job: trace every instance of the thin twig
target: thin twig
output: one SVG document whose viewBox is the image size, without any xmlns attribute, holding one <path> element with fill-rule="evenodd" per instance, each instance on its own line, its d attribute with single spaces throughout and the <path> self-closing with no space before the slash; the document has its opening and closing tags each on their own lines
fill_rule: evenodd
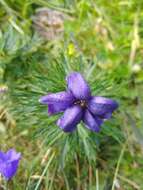
<svg viewBox="0 0 143 190">
<path fill-rule="evenodd" d="M 35 190 L 39 190 L 38 189 L 45 174 L 47 170 L 55 155 L 55 153 L 53 153 L 48 162 L 44 170 L 43 169 L 43 173 L 42 173 L 40 178 L 39 179 L 37 184 L 35 188 Z"/>
<path fill-rule="evenodd" d="M 96 190 L 99 190 L 99 178 L 98 169 L 96 169 Z"/>
<path fill-rule="evenodd" d="M 125 144 L 124 144 L 119 157 L 116 168 L 114 176 L 111 190 L 114 190 L 115 185 L 115 181 L 116 181 L 119 169 L 121 161 L 123 157 L 126 147 L 128 139 L 127 139 Z"/>
<path fill-rule="evenodd" d="M 140 186 L 133 181 L 130 180 L 118 174 L 117 177 L 123 181 L 128 183 L 129 185 L 138 190 L 140 189 Z"/>
<path fill-rule="evenodd" d="M 133 35 L 133 39 L 131 43 L 131 48 L 129 61 L 129 65 L 132 66 L 134 62 L 135 57 L 138 46 L 139 48 L 140 42 L 138 31 L 139 29 L 138 28 L 139 22 L 138 18 L 139 16 L 137 11 L 137 15 L 136 13 L 134 22 Z"/>
<path fill-rule="evenodd" d="M 92 168 L 90 164 L 89 167 L 89 189 L 91 189 L 92 183 L 92 179 L 93 175 L 92 172 Z"/>
<path fill-rule="evenodd" d="M 80 168 L 79 170 L 80 166 L 79 168 L 79 162 L 78 155 L 76 155 L 76 166 L 77 180 L 77 190 L 80 190 Z"/>
</svg>

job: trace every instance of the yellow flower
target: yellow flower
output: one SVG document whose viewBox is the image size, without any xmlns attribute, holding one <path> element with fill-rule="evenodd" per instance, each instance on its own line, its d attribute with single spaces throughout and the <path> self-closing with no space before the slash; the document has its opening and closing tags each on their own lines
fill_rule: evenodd
<svg viewBox="0 0 143 190">
<path fill-rule="evenodd" d="M 67 52 L 69 56 L 71 56 L 75 55 L 76 50 L 74 45 L 71 41 L 71 43 L 69 43 Z"/>
</svg>

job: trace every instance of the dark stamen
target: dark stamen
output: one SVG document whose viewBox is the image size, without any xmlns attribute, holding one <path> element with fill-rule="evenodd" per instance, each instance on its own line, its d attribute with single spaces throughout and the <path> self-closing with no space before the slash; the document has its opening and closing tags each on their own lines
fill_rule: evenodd
<svg viewBox="0 0 143 190">
<path fill-rule="evenodd" d="M 76 100 L 74 104 L 76 105 L 80 105 L 82 108 L 86 108 L 87 107 L 87 103 L 86 100 L 77 100 L 77 102 Z"/>
</svg>

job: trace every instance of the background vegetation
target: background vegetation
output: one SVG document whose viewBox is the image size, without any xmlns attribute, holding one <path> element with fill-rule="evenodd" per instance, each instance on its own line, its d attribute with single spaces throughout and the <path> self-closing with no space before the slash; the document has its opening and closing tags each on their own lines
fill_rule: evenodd
<svg viewBox="0 0 143 190">
<path fill-rule="evenodd" d="M 115 190 L 126 190 L 143 189 L 143 87 L 143 1 L 133 0 L 128 1 L 120 0 L 51 0 L 0 0 L 0 89 L 5 89 L 6 92 L 0 94 L 0 150 L 6 150 L 13 146 L 18 151 L 22 152 L 23 157 L 17 174 L 14 178 L 8 185 L 10 190 Z M 106 121 L 102 128 L 101 132 L 98 134 L 86 130 L 82 124 L 78 125 L 78 130 L 71 134 L 64 134 L 55 124 L 55 120 L 60 116 L 48 117 L 46 106 L 40 105 L 38 101 L 39 97 L 49 92 L 57 92 L 66 88 L 65 76 L 73 70 L 81 72 L 90 84 L 94 95 L 101 95 L 113 98 L 119 102 L 120 106 L 118 110 L 110 121 Z M 4 181 L 1 179 L 1 189 Z"/>
</svg>

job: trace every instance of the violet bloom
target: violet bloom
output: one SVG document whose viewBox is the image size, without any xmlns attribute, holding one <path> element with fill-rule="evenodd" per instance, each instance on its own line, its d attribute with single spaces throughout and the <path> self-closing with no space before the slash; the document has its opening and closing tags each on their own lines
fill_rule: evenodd
<svg viewBox="0 0 143 190">
<path fill-rule="evenodd" d="M 40 102 L 48 105 L 48 111 L 49 115 L 55 114 L 61 112 L 65 111 L 64 112 L 63 116 L 57 121 L 57 125 L 66 132 L 71 132 L 76 129 L 77 124 L 82 120 L 87 128 L 93 131 L 98 132 L 100 131 L 100 127 L 105 119 L 109 119 L 111 117 L 112 113 L 118 106 L 117 102 L 111 99 L 106 98 L 104 97 L 96 96 L 92 96 L 91 93 L 90 88 L 80 73 L 74 72 L 69 75 L 66 79 L 67 83 L 67 91 L 60 92 L 52 94 L 49 94 L 45 96 L 41 97 Z"/>
<path fill-rule="evenodd" d="M 0 172 L 5 178 L 7 180 L 11 179 L 16 173 L 18 168 L 19 162 L 21 158 L 21 154 L 16 152 L 14 149 L 11 149 L 9 150 L 5 153 L 0 151 Z"/>
<path fill-rule="evenodd" d="M 0 85 L 0 94 L 4 93 L 8 91 L 8 87 L 4 85 Z"/>
</svg>

